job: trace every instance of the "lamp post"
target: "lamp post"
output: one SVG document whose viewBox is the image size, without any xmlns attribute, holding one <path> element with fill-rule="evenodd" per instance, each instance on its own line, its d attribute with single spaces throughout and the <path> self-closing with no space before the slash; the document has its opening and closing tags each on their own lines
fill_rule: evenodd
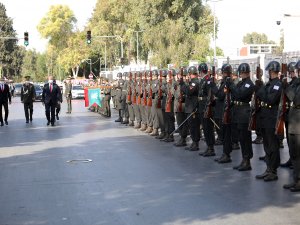
<svg viewBox="0 0 300 225">
<path fill-rule="evenodd" d="M 216 20 L 215 7 L 215 3 L 218 2 L 223 1 L 221 0 L 206 0 L 206 2 L 212 2 L 213 4 L 213 8 L 214 24 L 214 30 L 213 28 L 214 32 L 213 30 L 214 34 L 213 32 L 214 47 L 214 51 L 213 64 L 215 67 L 216 63 Z"/>
<path fill-rule="evenodd" d="M 137 47 L 136 45 L 137 51 L 137 60 L 136 61 L 138 65 L 139 59 L 139 38 L 138 34 L 139 32 L 143 32 L 143 30 L 139 30 L 141 31 L 133 31 L 136 32 L 137 42 Z"/>
</svg>

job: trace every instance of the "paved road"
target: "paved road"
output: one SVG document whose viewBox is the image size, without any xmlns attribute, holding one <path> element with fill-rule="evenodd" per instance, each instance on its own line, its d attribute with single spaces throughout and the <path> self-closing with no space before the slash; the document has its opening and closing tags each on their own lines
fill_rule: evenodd
<svg viewBox="0 0 300 225">
<path fill-rule="evenodd" d="M 239 225 L 276 224 L 285 225 L 300 224 L 300 194 L 295 194 L 283 189 L 282 185 L 290 181 L 291 171 L 284 169 L 279 169 L 279 181 L 270 183 L 255 180 L 255 175 L 264 171 L 266 165 L 256 159 L 263 154 L 262 146 L 254 146 L 253 171 L 243 172 L 233 171 L 232 166 L 239 163 L 241 155 L 239 151 L 233 151 L 233 163 L 225 165 L 216 164 L 212 158 L 202 158 L 195 152 L 187 152 L 170 144 L 160 142 L 147 135 L 128 127 L 115 123 L 114 118 L 108 119 L 86 110 L 82 100 L 74 101 L 74 113 L 70 115 L 64 113 L 66 107 L 64 102 L 61 118 L 55 127 L 47 127 L 42 103 L 34 103 L 34 120 L 32 124 L 26 124 L 21 103 L 15 98 L 10 108 L 9 126 L 0 127 L 0 225 L 112 225 L 182 225 L 217 224 Z M 92 162 L 66 161 L 91 158 Z M 287 159 L 287 148 L 282 153 L 282 161 Z M 217 147 L 217 153 L 221 155 L 221 148 Z M 202 142 L 201 148 L 205 149 Z"/>
</svg>

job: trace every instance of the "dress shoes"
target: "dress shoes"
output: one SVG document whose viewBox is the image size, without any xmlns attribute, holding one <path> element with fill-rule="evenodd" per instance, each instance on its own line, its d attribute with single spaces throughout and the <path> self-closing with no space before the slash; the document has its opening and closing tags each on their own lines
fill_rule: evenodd
<svg viewBox="0 0 300 225">
<path fill-rule="evenodd" d="M 276 173 L 271 172 L 271 173 L 268 174 L 268 175 L 263 178 L 265 182 L 268 182 L 278 180 L 278 177 Z"/>
<path fill-rule="evenodd" d="M 229 158 L 231 157 L 226 154 L 224 154 L 220 157 L 222 158 L 219 158 L 218 163 L 222 164 L 227 163 L 228 163 L 232 162 L 231 158 Z"/>
<path fill-rule="evenodd" d="M 256 139 L 251 142 L 254 144 L 263 144 L 263 138 L 261 137 L 256 137 Z"/>
<path fill-rule="evenodd" d="M 287 162 L 280 164 L 280 167 L 286 168 L 290 168 L 292 165 L 291 159 L 290 158 Z"/>
<path fill-rule="evenodd" d="M 296 182 L 298 183 L 294 183 L 296 184 L 292 187 L 290 189 L 291 192 L 300 192 L 300 181 Z"/>
<path fill-rule="evenodd" d="M 295 186 L 297 184 L 294 182 L 291 183 L 283 185 L 284 190 L 285 189 L 289 189 Z"/>
<path fill-rule="evenodd" d="M 237 143 L 233 143 L 232 146 L 232 150 L 239 150 L 240 148 L 239 144 Z"/>
</svg>

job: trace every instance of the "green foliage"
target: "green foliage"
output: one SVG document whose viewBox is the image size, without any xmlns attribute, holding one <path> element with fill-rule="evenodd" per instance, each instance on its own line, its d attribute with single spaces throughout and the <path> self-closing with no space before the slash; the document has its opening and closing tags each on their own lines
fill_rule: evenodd
<svg viewBox="0 0 300 225">
<path fill-rule="evenodd" d="M 1 2 L 0 5 L 0 14 L 1 36 L 4 37 L 9 37 L 12 39 L 0 39 L 0 61 L 2 73 L 1 73 L 3 76 L 10 77 L 14 76 L 19 75 L 20 69 L 20 65 L 22 61 L 22 55 L 19 51 L 17 44 L 16 32 L 13 28 L 13 24 L 12 19 L 7 16 L 5 7 Z"/>
<path fill-rule="evenodd" d="M 262 33 L 261 34 L 256 32 L 251 32 L 253 33 L 247 33 L 243 38 L 243 43 L 246 44 L 275 44 L 275 42 L 271 40 L 268 40 L 268 38 L 266 34 Z"/>
<path fill-rule="evenodd" d="M 88 26 L 92 31 L 92 36 L 97 35 L 118 35 L 123 38 L 126 58 L 136 58 L 136 31 L 144 31 L 139 33 L 139 58 L 147 61 L 149 57 L 152 64 L 165 66 L 170 63 L 179 65 L 191 59 L 204 59 L 210 52 L 209 44 L 211 36 L 213 32 L 213 18 L 210 8 L 204 5 L 198 0 L 126 0 L 122 1 L 114 0 L 108 0 L 104 1 L 98 0 L 92 17 Z M 107 50 L 112 63 L 116 63 L 120 55 L 120 47 L 115 40 L 106 40 Z M 93 46 L 103 46 L 104 41 L 100 40 Z"/>
<path fill-rule="evenodd" d="M 65 48 L 66 45 L 69 37 L 72 33 L 75 24 L 77 20 L 76 19 L 73 12 L 68 6 L 62 5 L 54 5 L 56 6 L 51 6 L 49 11 L 46 16 L 42 18 L 42 19 L 37 27 L 38 30 L 43 38 L 45 38 L 49 39 L 49 43 L 59 50 Z"/>
</svg>

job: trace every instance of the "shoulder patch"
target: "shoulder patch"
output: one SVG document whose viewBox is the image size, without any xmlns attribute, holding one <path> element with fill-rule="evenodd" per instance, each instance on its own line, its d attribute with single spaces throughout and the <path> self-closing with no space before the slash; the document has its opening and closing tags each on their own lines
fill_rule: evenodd
<svg viewBox="0 0 300 225">
<path fill-rule="evenodd" d="M 273 89 L 275 90 L 279 90 L 279 86 L 278 85 L 274 85 Z"/>
<path fill-rule="evenodd" d="M 246 83 L 245 86 L 247 88 L 251 87 L 250 86 L 250 84 Z"/>
</svg>

